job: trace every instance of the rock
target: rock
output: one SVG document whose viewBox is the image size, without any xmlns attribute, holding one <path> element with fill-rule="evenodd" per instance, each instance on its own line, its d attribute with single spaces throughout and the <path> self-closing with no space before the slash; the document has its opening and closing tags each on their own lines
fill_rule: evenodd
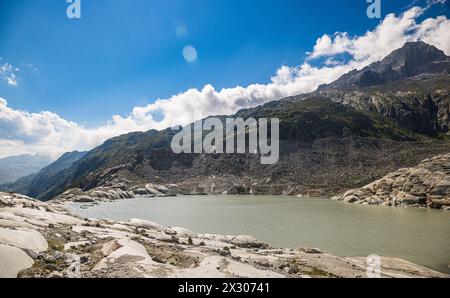
<svg viewBox="0 0 450 298">
<path fill-rule="evenodd" d="M 85 196 L 78 196 L 72 200 L 74 201 L 72 202 L 81 203 L 91 203 L 95 202 L 95 199 L 91 198 L 93 197 Z"/>
<path fill-rule="evenodd" d="M 262 267 L 269 268 L 273 266 L 266 260 L 262 261 L 258 261 L 257 260 L 256 265 L 258 265 Z"/>
<path fill-rule="evenodd" d="M 430 206 L 431 208 L 440 209 L 443 207 L 446 201 L 447 200 L 441 199 L 432 199 L 431 202 Z"/>
<path fill-rule="evenodd" d="M 324 252 L 316 248 L 302 248 L 299 250 L 308 254 L 323 254 Z"/>
<path fill-rule="evenodd" d="M 197 234 L 185 228 L 177 227 L 172 227 L 171 230 L 175 231 L 178 236 L 182 237 L 186 237 L 186 238 L 190 237 L 193 238 L 197 237 Z"/>
<path fill-rule="evenodd" d="M 126 257 L 129 256 L 143 258 L 146 262 L 155 263 L 149 255 L 147 251 L 144 246 L 130 239 L 121 239 L 117 241 L 121 248 L 116 249 L 106 256 L 106 260 L 110 263 L 114 263 L 115 262 L 122 257 Z"/>
<path fill-rule="evenodd" d="M 135 195 L 143 195 L 141 196 L 152 194 L 152 193 L 145 188 L 137 188 L 139 189 L 134 189 L 133 192 Z"/>
<path fill-rule="evenodd" d="M 51 255 L 45 255 L 44 258 L 47 263 L 56 263 L 56 259 L 57 260 L 55 256 Z"/>
<path fill-rule="evenodd" d="M 174 229 L 170 228 L 166 228 L 165 230 L 164 228 L 164 232 L 165 234 L 173 236 L 173 235 L 177 235 L 177 233 Z"/>
<path fill-rule="evenodd" d="M 15 230 L 0 228 L 0 243 L 24 249 L 39 251 L 44 251 L 48 249 L 48 244 L 44 237 L 37 231 L 28 229 L 19 229 Z"/>
<path fill-rule="evenodd" d="M 103 246 L 102 250 L 101 250 L 104 256 L 108 256 L 109 255 L 113 252 L 122 247 L 117 240 L 113 240 L 113 241 L 107 243 Z"/>
<path fill-rule="evenodd" d="M 342 200 L 346 203 L 354 203 L 359 201 L 359 197 L 355 195 L 351 195 L 351 196 L 346 197 Z"/>
<path fill-rule="evenodd" d="M 155 256 L 153 257 L 152 258 L 153 261 L 158 263 L 165 264 L 165 262 L 158 257 Z"/>
<path fill-rule="evenodd" d="M 14 247 L 8 245 L 0 244 L 0 278 L 15 278 L 19 272 L 25 269 L 32 267 L 34 263 L 33 259 L 26 253 L 22 250 L 18 248 Z"/>
<path fill-rule="evenodd" d="M 0 244 L 0 277 L 15 277 L 18 273 L 21 277 L 86 278 L 159 278 L 165 277 L 192 278 L 225 278 L 234 277 L 263 278 L 300 277 L 300 266 L 315 268 L 326 277 L 352 277 L 365 274 L 364 265 L 352 267 L 348 259 L 322 253 L 317 249 L 296 250 L 292 249 L 274 249 L 250 236 L 211 235 L 211 234 L 198 235 L 186 229 L 178 228 L 171 229 L 177 235 L 167 235 L 161 225 L 146 221 L 134 220 L 134 224 L 127 222 L 116 222 L 109 220 L 93 220 L 85 219 L 79 222 L 66 211 L 62 211 L 66 217 L 62 217 L 60 211 L 56 211 L 58 204 L 54 202 L 46 203 L 21 198 L 12 200 L 8 207 L 0 207 L 0 216 L 7 217 L 12 221 L 33 219 L 33 228 L 25 229 L 18 229 L 5 228 L 1 229 L 2 240 L 11 244 Z M 383 268 L 383 274 L 389 277 L 449 277 L 446 275 L 410 264 L 399 266 L 400 260 L 389 260 L 389 268 Z M 52 249 L 36 252 L 48 244 L 36 240 L 48 235 L 52 247 L 75 247 L 72 251 L 64 252 Z M 53 238 L 55 229 L 48 228 L 49 219 L 63 237 Z M 32 266 L 36 258 L 36 267 Z M 81 254 L 79 247 L 84 247 Z M 4 196 L 0 192 L 0 200 Z M 360 261 L 365 264 L 364 258 Z M 18 246 L 28 247 L 23 249 Z"/>
<path fill-rule="evenodd" d="M 64 260 L 66 258 L 65 254 L 59 251 L 55 251 L 53 254 L 57 261 L 58 260 Z"/>
<path fill-rule="evenodd" d="M 87 241 L 80 241 L 78 242 L 69 242 L 65 244 L 64 245 L 64 250 L 75 249 L 78 247 L 84 246 L 85 245 L 90 243 Z M 69 241 L 71 240 L 69 236 L 66 240 Z"/>
<path fill-rule="evenodd" d="M 84 256 L 86 255 L 80 257 L 80 263 L 83 264 L 87 263 L 89 260 L 88 256 Z"/>
<path fill-rule="evenodd" d="M 413 195 L 409 193 L 402 191 L 396 195 L 397 200 L 399 201 L 401 205 L 406 206 L 418 204 L 426 205 L 426 201 L 425 197 L 421 197 Z"/>
<path fill-rule="evenodd" d="M 64 278 L 64 275 L 62 273 L 58 272 L 53 272 L 47 277 L 50 278 Z"/>
<path fill-rule="evenodd" d="M 250 248 L 261 248 L 266 247 L 268 246 L 264 242 L 260 241 L 255 238 L 251 236 L 245 235 L 241 235 L 234 237 L 231 239 L 231 243 L 239 247 Z"/>
<path fill-rule="evenodd" d="M 447 197 L 450 193 L 450 152 L 449 154 L 437 156 L 431 159 L 425 160 L 415 167 L 405 169 L 401 169 L 396 172 L 388 174 L 383 178 L 359 189 L 351 190 L 340 196 L 335 196 L 334 199 L 349 203 L 365 204 L 391 206 L 427 207 L 439 209 L 446 209 L 447 205 Z"/>
<path fill-rule="evenodd" d="M 130 219 L 130 221 L 129 221 L 131 225 L 139 228 L 150 229 L 151 229 L 163 232 L 165 229 L 163 226 L 153 222 L 145 220 L 139 219 Z"/>
<path fill-rule="evenodd" d="M 449 193 L 450 193 L 450 177 L 446 177 L 446 178 L 437 184 L 436 185 L 433 189 L 431 193 L 432 196 L 442 196 L 442 197 Z"/>
<path fill-rule="evenodd" d="M 231 256 L 231 254 L 229 250 L 219 250 L 219 254 L 222 256 Z"/>
<path fill-rule="evenodd" d="M 52 271 L 57 271 L 58 269 L 58 267 L 54 264 L 51 263 L 46 265 L 46 269 Z"/>
</svg>

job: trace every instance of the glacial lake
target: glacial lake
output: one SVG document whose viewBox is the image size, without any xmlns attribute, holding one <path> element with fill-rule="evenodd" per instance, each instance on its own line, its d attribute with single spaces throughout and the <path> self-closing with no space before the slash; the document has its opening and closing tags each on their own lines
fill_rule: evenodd
<svg viewBox="0 0 450 298">
<path fill-rule="evenodd" d="M 373 254 L 384 256 L 398 257 L 439 271 L 450 273 L 450 212 L 447 211 L 353 205 L 326 199 L 313 199 L 277 196 L 180 196 L 164 198 L 141 198 L 104 203 L 84 209 L 87 204 L 71 203 L 67 205 L 71 211 L 85 217 L 94 218 L 106 218 L 114 220 L 127 220 L 131 218 L 140 218 L 156 222 L 165 226 L 184 227 L 198 233 L 207 233 L 237 235 L 243 234 L 251 235 L 276 247 L 294 248 L 299 247 L 314 247 L 339 256 L 367 256 Z"/>
</svg>

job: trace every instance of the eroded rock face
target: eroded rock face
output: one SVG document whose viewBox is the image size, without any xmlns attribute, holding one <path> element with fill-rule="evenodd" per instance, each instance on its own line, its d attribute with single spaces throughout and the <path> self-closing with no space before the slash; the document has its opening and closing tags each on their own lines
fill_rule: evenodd
<svg viewBox="0 0 450 298">
<path fill-rule="evenodd" d="M 81 218 L 68 212 L 63 201 L 43 203 L 21 195 L 0 193 L 0 277 L 44 277 L 87 278 L 104 277 L 109 278 L 152 277 L 213 278 L 248 277 L 253 278 L 276 277 L 364 277 L 366 273 L 366 266 L 363 260 L 357 259 L 341 258 L 325 253 L 318 249 L 305 248 L 291 249 L 276 249 L 250 236 L 244 236 L 197 234 L 187 229 L 166 227 L 146 220 L 134 219 L 124 222 L 119 222 Z M 389 266 L 382 267 L 382 277 L 448 277 L 447 275 L 397 259 L 383 258 Z"/>
<path fill-rule="evenodd" d="M 344 75 L 333 83 L 319 87 L 317 94 L 333 101 L 348 105 L 360 110 L 376 112 L 392 119 L 402 127 L 415 132 L 432 136 L 449 132 L 450 90 L 449 86 L 450 76 L 450 57 L 446 56 L 444 52 L 424 42 L 408 42 L 401 48 L 395 51 L 380 61 L 374 63 L 360 70 L 354 70 Z"/>
<path fill-rule="evenodd" d="M 149 183 L 144 185 L 129 186 L 128 184 L 120 183 L 115 183 L 111 186 L 104 186 L 98 187 L 88 190 L 84 190 L 77 188 L 69 189 L 54 199 L 53 201 L 65 202 L 88 203 L 94 203 L 112 201 L 135 198 L 136 196 L 151 197 L 166 197 L 175 195 L 170 189 L 165 186 L 156 184 Z"/>
<path fill-rule="evenodd" d="M 65 192 L 56 198 L 56 201 L 68 201 L 80 203 L 90 203 L 106 201 L 113 201 L 117 200 L 134 198 L 135 196 L 132 191 L 125 190 L 118 187 L 100 187 L 85 191 L 78 189 L 70 189 Z"/>
<path fill-rule="evenodd" d="M 425 207 L 448 210 L 450 210 L 450 153 L 425 160 L 416 167 L 401 169 L 388 175 L 381 179 L 359 189 L 351 190 L 340 196 L 334 197 L 334 199 L 350 203 L 377 205 L 394 206 Z"/>
</svg>

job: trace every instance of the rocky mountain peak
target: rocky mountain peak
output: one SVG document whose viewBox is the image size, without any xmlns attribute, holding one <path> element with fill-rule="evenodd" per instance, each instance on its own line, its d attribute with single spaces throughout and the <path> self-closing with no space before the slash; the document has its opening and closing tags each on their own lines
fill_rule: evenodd
<svg viewBox="0 0 450 298">
<path fill-rule="evenodd" d="M 418 42 L 408 42 L 401 48 L 395 51 L 394 51 L 380 62 L 381 70 L 392 70 L 404 75 L 404 76 L 409 77 L 421 74 L 427 71 L 431 71 L 436 70 L 440 73 L 440 69 L 434 68 L 434 64 L 438 65 L 442 63 L 444 64 L 450 61 L 443 51 L 440 50 L 435 47 L 420 41 Z"/>
<path fill-rule="evenodd" d="M 354 70 L 346 74 L 336 81 L 328 85 L 319 87 L 320 90 L 327 89 L 357 87 L 366 87 L 383 85 L 387 83 L 417 76 L 426 76 L 450 74 L 450 57 L 446 56 L 444 52 L 431 45 L 421 41 L 417 42 L 408 42 L 401 48 L 394 51 L 383 59 L 368 66 L 360 70 Z"/>
</svg>

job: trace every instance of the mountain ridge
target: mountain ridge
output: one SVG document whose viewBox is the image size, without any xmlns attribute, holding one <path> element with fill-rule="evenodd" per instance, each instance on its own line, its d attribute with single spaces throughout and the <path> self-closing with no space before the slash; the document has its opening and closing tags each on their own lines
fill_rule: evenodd
<svg viewBox="0 0 450 298">
<path fill-rule="evenodd" d="M 439 72 L 419 79 L 408 77 L 388 82 L 384 86 L 319 88 L 316 92 L 271 102 L 258 107 L 239 111 L 233 116 L 247 118 L 280 118 L 280 161 L 277 165 L 261 166 L 257 155 L 175 154 L 170 150 L 170 142 L 174 134 L 172 130 L 137 132 L 113 138 L 90 151 L 67 168 L 54 175 L 54 180 L 35 180 L 36 187 L 29 187 L 18 192 L 45 200 L 50 200 L 70 188 L 92 189 L 101 186 L 121 185 L 126 188 L 144 185 L 148 182 L 177 185 L 176 191 L 181 193 L 296 194 L 320 195 L 362 186 L 399 168 L 414 165 L 426 158 L 449 152 L 450 142 L 444 134 L 448 132 L 450 77 Z M 406 48 L 418 45 L 420 53 L 425 53 L 425 59 L 416 59 L 426 64 L 437 56 L 441 57 L 441 50 L 426 50 L 429 46 L 419 43 L 410 43 Z M 403 52 L 399 49 L 385 59 L 391 60 Z M 414 70 L 408 69 L 407 74 L 415 74 Z M 437 69 L 418 66 L 418 69 Z M 17 187 L 9 188 L 17 193 Z"/>
</svg>

